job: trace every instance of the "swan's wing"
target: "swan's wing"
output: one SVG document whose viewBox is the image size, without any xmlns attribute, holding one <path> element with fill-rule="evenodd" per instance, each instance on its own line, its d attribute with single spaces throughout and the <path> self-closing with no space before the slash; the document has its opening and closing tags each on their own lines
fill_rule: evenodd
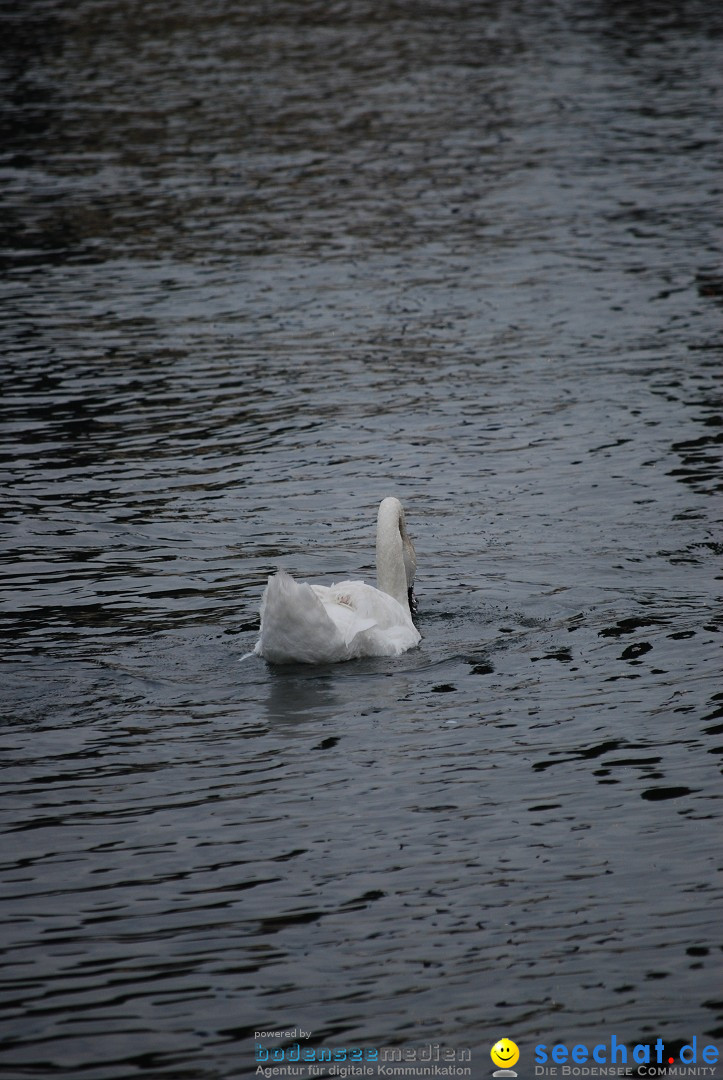
<svg viewBox="0 0 723 1080">
<path fill-rule="evenodd" d="M 343 588 L 312 585 L 309 587 L 322 604 L 326 613 L 344 639 L 345 644 L 354 656 L 353 644 L 356 636 L 378 625 L 372 613 L 364 613 L 356 601 L 355 594 L 349 592 Z M 363 585 L 359 582 L 349 582 L 344 585 Z"/>
<path fill-rule="evenodd" d="M 357 653 L 350 647 L 356 635 L 374 625 L 373 620 L 361 619 L 352 611 L 324 596 L 324 590 L 320 587 L 297 582 L 287 573 L 281 571 L 269 578 L 261 603 L 261 633 L 254 652 L 275 663 L 299 662 L 314 663 L 335 662 L 348 659 Z"/>
<path fill-rule="evenodd" d="M 384 630 L 410 623 L 409 615 L 394 597 L 362 581 L 351 580 L 334 584 L 328 588 L 316 586 L 311 586 L 316 590 L 327 592 L 331 600 L 354 611 L 360 618 L 371 619 L 378 628 Z"/>
<path fill-rule="evenodd" d="M 421 637 L 408 614 L 395 598 L 361 581 L 344 581 L 328 587 L 312 586 L 324 604 L 327 611 L 337 624 L 346 628 L 345 639 L 352 655 L 397 655 L 418 644 Z"/>
</svg>

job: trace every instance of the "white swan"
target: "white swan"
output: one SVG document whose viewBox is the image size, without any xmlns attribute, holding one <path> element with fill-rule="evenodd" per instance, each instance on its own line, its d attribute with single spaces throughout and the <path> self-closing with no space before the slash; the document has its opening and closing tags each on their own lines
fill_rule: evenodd
<svg viewBox="0 0 723 1080">
<path fill-rule="evenodd" d="M 346 581 L 328 586 L 298 583 L 283 570 L 270 577 L 262 598 L 260 636 L 253 652 L 273 663 L 303 662 L 308 663 L 330 663 L 366 656 L 396 656 L 418 644 L 421 636 L 412 622 L 410 604 L 414 605 L 412 589 L 416 567 L 415 549 L 406 529 L 403 507 L 397 498 L 387 497 L 380 503 L 377 520 L 376 558 L 378 589 L 361 581 Z"/>
</svg>

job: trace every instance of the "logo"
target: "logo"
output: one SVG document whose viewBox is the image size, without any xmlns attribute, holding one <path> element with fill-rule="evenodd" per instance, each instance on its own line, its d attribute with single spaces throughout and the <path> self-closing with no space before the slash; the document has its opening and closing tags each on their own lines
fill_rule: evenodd
<svg viewBox="0 0 723 1080">
<path fill-rule="evenodd" d="M 511 1040 L 507 1038 L 500 1038 L 491 1049 L 490 1055 L 493 1062 L 498 1068 L 492 1075 L 495 1077 L 516 1077 L 517 1073 L 513 1071 L 512 1067 L 516 1064 L 520 1056 L 518 1046 Z"/>
<path fill-rule="evenodd" d="M 612 1034 L 596 1045 L 557 1043 L 548 1048 L 548 1044 L 539 1044 L 534 1048 L 535 1076 L 540 1077 L 659 1077 L 714 1077 L 719 1057 L 718 1048 L 712 1043 L 699 1048 L 696 1035 L 687 1045 L 672 1044 L 667 1048 L 660 1037 L 653 1043 L 637 1044 L 631 1049 Z M 680 1065 L 672 1054 L 673 1049 L 677 1051 Z"/>
</svg>

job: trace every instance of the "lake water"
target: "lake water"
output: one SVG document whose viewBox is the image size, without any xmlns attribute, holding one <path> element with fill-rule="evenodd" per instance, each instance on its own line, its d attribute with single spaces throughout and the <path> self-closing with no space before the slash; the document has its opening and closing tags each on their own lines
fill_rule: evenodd
<svg viewBox="0 0 723 1080">
<path fill-rule="evenodd" d="M 222 1080 L 255 1074 L 254 1049 L 290 1044 L 255 1032 L 303 1028 L 312 1047 L 470 1048 L 476 1076 L 488 1076 L 490 1045 L 503 1035 L 519 1043 L 521 1077 L 531 1077 L 536 1044 L 665 1041 L 666 1051 L 723 1041 L 720 845 L 723 700 L 720 677 L 721 204 L 722 9 L 706 3 L 374 0 L 178 3 L 32 0 L 2 6 L 0 123 L 3 629 L 2 1077 Z M 316 668 L 239 659 L 254 646 L 265 576 L 278 566 L 315 581 L 373 576 L 375 507 L 387 493 L 401 497 L 417 550 L 420 647 L 400 657 Z"/>
</svg>

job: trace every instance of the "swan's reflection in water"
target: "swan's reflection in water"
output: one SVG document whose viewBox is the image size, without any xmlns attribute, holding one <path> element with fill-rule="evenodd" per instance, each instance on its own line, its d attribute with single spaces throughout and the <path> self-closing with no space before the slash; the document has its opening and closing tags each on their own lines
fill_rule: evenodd
<svg viewBox="0 0 723 1080">
<path fill-rule="evenodd" d="M 299 665 L 269 666 L 269 694 L 265 703 L 266 719 L 271 726 L 278 726 L 280 722 L 292 724 L 299 721 L 317 720 L 324 717 L 338 714 L 342 706 L 339 697 L 333 686 L 331 674 L 319 674 L 317 670 Z"/>
</svg>

